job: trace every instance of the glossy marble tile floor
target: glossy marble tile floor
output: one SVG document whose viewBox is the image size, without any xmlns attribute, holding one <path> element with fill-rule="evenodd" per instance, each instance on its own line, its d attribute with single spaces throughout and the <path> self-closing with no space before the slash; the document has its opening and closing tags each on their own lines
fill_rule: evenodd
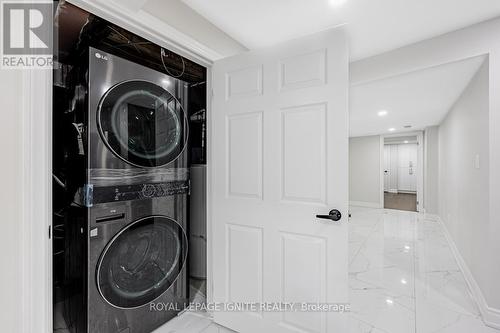
<svg viewBox="0 0 500 333">
<path fill-rule="evenodd" d="M 209 315 L 203 312 L 184 312 L 177 317 L 173 319 L 153 332 L 154 333 L 236 333 L 213 322 Z"/>
<path fill-rule="evenodd" d="M 456 262 L 439 223 L 414 212 L 351 207 L 349 250 L 349 265 L 351 309 L 350 333 L 428 333 L 432 332 L 475 333 L 500 333 L 500 331 L 485 326 L 480 318 L 478 310 L 469 293 L 465 280 Z"/>
<path fill-rule="evenodd" d="M 500 333 L 500 331 L 485 326 L 480 318 L 478 310 L 469 293 L 464 277 L 459 269 L 439 223 L 414 212 L 351 207 L 352 217 L 350 221 L 349 237 L 350 287 L 351 309 L 349 327 L 349 333 Z M 192 333 L 196 332 L 209 333 L 226 333 L 230 331 L 212 322 L 208 314 L 186 312 L 158 329 L 155 333 Z"/>
</svg>

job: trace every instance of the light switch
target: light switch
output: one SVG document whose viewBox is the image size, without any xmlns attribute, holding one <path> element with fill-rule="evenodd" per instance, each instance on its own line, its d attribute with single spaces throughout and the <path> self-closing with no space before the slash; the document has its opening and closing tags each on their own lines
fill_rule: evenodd
<svg viewBox="0 0 500 333">
<path fill-rule="evenodd" d="M 474 164 L 474 168 L 476 169 L 480 169 L 480 158 L 479 154 L 477 154 L 475 155 Z"/>
</svg>

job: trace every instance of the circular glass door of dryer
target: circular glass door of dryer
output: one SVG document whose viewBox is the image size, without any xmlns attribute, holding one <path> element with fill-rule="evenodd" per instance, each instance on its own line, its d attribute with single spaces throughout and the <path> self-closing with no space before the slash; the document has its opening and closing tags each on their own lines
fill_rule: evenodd
<svg viewBox="0 0 500 333">
<path fill-rule="evenodd" d="M 152 216 L 140 219 L 130 224 L 115 235 L 105 248 L 98 262 L 97 269 L 97 283 L 100 294 L 109 304 L 119 308 L 135 308 L 145 305 L 159 297 L 170 288 L 181 272 L 186 260 L 188 242 L 187 237 L 182 227 L 172 219 L 161 216 Z"/>
<path fill-rule="evenodd" d="M 187 123 L 184 111 L 179 101 L 170 92 L 155 84 L 147 81 L 135 80 L 118 84 L 109 89 L 100 101 L 97 114 L 98 129 L 102 139 L 108 147 L 118 157 L 128 163 L 140 167 L 158 167 L 172 162 L 181 154 L 187 141 Z"/>
</svg>

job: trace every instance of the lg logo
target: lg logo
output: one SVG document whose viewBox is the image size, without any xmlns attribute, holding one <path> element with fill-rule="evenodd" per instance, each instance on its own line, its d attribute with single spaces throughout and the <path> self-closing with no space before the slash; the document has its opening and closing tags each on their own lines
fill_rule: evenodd
<svg viewBox="0 0 500 333">
<path fill-rule="evenodd" d="M 108 59 L 109 58 L 105 55 L 101 55 L 103 54 L 96 52 L 95 55 L 96 58 L 105 60 L 106 62 Z"/>
<path fill-rule="evenodd" d="M 52 3 L 40 2 L 27 3 L 3 2 L 2 5 L 3 51 L 3 55 L 52 54 L 52 19 L 53 15 L 52 10 Z"/>
</svg>

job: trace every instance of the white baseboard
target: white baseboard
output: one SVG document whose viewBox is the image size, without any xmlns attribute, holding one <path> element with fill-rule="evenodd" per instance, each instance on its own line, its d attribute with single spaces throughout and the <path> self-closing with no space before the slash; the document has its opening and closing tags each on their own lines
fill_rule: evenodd
<svg viewBox="0 0 500 333">
<path fill-rule="evenodd" d="M 439 222 L 442 224 L 443 224 L 441 220 L 440 219 L 439 215 L 430 213 L 427 213 L 424 208 L 424 211 L 422 212 L 424 216 L 424 219 Z M 443 226 L 444 228 L 444 225 Z"/>
<path fill-rule="evenodd" d="M 410 191 L 398 190 L 397 193 L 400 194 L 400 193 L 403 194 L 415 194 L 416 196 L 417 192 L 415 191 Z"/>
<path fill-rule="evenodd" d="M 493 308 L 488 305 L 483 294 L 466 263 L 460 253 L 448 230 L 446 225 L 440 217 L 432 214 L 427 214 L 437 218 L 437 221 L 442 225 L 444 232 L 446 238 L 454 255 L 459 267 L 463 273 L 468 286 L 481 314 L 483 320 L 486 325 L 500 330 L 500 309 Z"/>
<path fill-rule="evenodd" d="M 371 202 L 353 201 L 349 201 L 349 205 L 352 206 L 362 207 L 371 208 L 382 208 L 380 203 L 378 202 Z"/>
</svg>

